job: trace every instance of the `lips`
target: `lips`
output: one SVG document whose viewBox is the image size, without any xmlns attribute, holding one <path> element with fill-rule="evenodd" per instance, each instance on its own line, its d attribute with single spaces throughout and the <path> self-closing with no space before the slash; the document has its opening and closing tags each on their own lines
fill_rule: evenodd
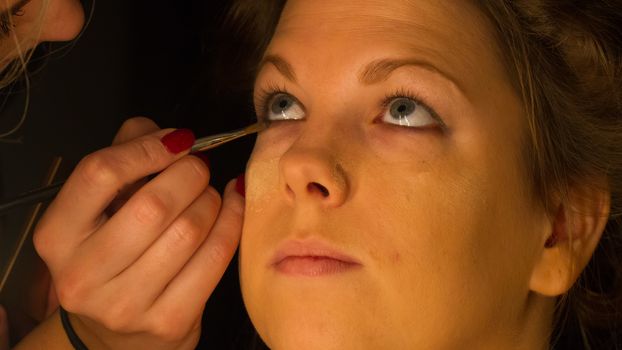
<svg viewBox="0 0 622 350">
<path fill-rule="evenodd" d="M 332 275 L 349 271 L 362 267 L 361 263 L 354 258 L 323 242 L 315 240 L 309 240 L 303 241 L 295 240 L 293 241 L 288 241 L 280 247 L 270 261 L 270 266 L 280 273 L 286 275 L 293 275 L 315 277 L 319 276 Z"/>
</svg>

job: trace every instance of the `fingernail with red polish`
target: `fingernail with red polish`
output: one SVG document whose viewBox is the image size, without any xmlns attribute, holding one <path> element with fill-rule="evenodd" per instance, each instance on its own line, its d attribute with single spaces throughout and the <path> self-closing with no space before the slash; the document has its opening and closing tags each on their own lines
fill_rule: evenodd
<svg viewBox="0 0 622 350">
<path fill-rule="evenodd" d="M 245 197 L 245 176 L 246 175 L 242 174 L 237 177 L 235 187 L 236 187 L 236 191 L 242 196 Z"/>
<path fill-rule="evenodd" d="M 210 163 L 209 158 L 207 155 L 207 154 L 199 152 L 195 152 L 190 154 L 199 158 L 205 163 L 208 168 L 210 168 Z"/>
<path fill-rule="evenodd" d="M 170 153 L 177 154 L 188 149 L 194 145 L 195 137 L 192 131 L 188 129 L 178 129 L 164 136 L 161 141 L 165 146 Z"/>
</svg>

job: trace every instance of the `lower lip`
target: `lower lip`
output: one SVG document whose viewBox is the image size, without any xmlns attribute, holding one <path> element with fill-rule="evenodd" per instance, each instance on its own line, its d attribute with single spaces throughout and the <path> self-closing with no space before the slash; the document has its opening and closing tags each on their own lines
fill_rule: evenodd
<svg viewBox="0 0 622 350">
<path fill-rule="evenodd" d="M 310 276 L 311 277 L 329 275 L 346 272 L 359 267 L 359 264 L 344 261 L 322 256 L 291 256 L 285 258 L 274 265 L 276 270 L 281 273 L 288 275 Z"/>
</svg>

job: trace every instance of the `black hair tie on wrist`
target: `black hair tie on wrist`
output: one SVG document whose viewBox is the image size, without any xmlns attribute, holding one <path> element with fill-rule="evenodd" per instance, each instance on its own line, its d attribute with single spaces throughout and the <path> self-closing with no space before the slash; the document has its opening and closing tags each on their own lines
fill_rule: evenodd
<svg viewBox="0 0 622 350">
<path fill-rule="evenodd" d="M 79 350 L 89 350 L 76 333 L 71 324 L 68 317 L 67 311 L 61 306 L 59 308 L 61 321 L 65 332 L 68 338 L 74 349 Z"/>
</svg>

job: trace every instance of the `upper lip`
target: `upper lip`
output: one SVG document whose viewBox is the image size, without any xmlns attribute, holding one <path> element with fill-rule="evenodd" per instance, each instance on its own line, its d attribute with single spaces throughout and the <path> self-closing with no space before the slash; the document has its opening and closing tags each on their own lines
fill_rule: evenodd
<svg viewBox="0 0 622 350">
<path fill-rule="evenodd" d="M 342 252 L 338 249 L 333 247 L 329 244 L 319 240 L 311 239 L 305 240 L 289 240 L 283 243 L 277 250 L 270 261 L 270 265 L 275 265 L 287 258 L 292 257 L 305 257 L 328 258 L 351 264 L 362 264 L 358 260 Z"/>
</svg>

